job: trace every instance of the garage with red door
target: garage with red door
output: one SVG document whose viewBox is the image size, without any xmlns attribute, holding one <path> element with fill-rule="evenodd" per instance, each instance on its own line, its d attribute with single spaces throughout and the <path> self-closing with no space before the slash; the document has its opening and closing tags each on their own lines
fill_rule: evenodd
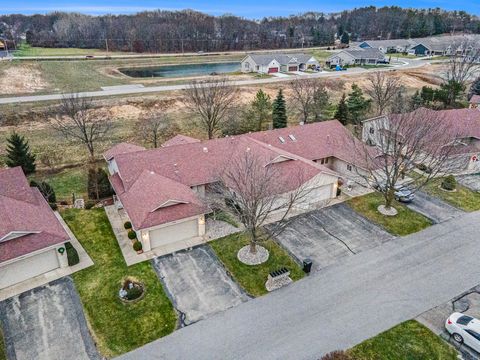
<svg viewBox="0 0 480 360">
<path fill-rule="evenodd" d="M 275 73 L 279 72 L 279 68 L 277 67 L 270 67 L 272 68 L 268 68 L 268 73 Z"/>
<path fill-rule="evenodd" d="M 298 67 L 296 66 L 289 66 L 288 69 L 288 71 L 298 71 Z"/>
</svg>

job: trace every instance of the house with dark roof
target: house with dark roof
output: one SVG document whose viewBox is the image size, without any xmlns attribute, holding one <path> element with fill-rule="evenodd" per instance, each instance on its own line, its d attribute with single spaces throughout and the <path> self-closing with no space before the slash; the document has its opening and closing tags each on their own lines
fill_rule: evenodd
<svg viewBox="0 0 480 360">
<path fill-rule="evenodd" d="M 355 161 L 355 154 L 351 150 L 358 141 L 337 120 L 316 123 L 203 141 L 181 135 L 174 137 L 159 148 L 147 150 L 125 144 L 118 144 L 104 154 L 109 167 L 111 184 L 115 191 L 115 204 L 130 220 L 145 251 L 182 242 L 191 243 L 205 237 L 206 229 L 205 215 L 210 212 L 205 197 L 212 185 L 220 180 L 221 171 L 232 164 L 232 159 L 247 152 L 255 154 L 268 166 L 275 166 L 281 186 L 281 194 L 288 194 L 299 186 L 294 174 L 302 174 L 301 183 L 310 189 L 308 202 L 301 205 L 302 209 L 316 207 L 336 197 L 339 178 L 347 179 L 355 176 L 358 165 Z"/>
<path fill-rule="evenodd" d="M 0 169 L 0 290 L 59 268 L 67 267 L 68 263 L 64 243 L 70 240 L 70 237 L 40 192 L 37 187 L 30 187 L 28 181 L 20 167 Z"/>
<path fill-rule="evenodd" d="M 413 39 L 392 39 L 388 40 L 374 40 L 364 41 L 357 45 L 359 48 L 366 49 L 371 48 L 375 48 L 379 50 L 384 54 L 391 53 L 406 53 L 413 46 L 417 45 L 417 42 Z"/>
<path fill-rule="evenodd" d="M 294 54 L 270 53 L 272 54 L 248 54 L 241 62 L 241 70 L 246 73 L 253 72 L 268 74 L 280 72 L 289 72 L 304 71 L 310 69 L 316 69 L 319 67 L 319 63 L 317 59 L 311 55 L 302 53 Z"/>
<path fill-rule="evenodd" d="M 336 53 L 330 56 L 326 61 L 327 66 L 331 67 L 340 66 L 370 65 L 384 64 L 388 62 L 385 56 L 385 54 L 378 49 L 374 48 L 366 48 L 364 49 L 346 49 Z"/>
</svg>

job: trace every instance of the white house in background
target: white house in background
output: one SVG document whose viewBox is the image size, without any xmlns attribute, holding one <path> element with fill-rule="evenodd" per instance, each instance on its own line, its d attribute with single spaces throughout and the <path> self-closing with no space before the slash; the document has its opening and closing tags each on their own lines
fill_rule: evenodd
<svg viewBox="0 0 480 360">
<path fill-rule="evenodd" d="M 270 54 L 248 54 L 241 62 L 241 69 L 244 73 L 253 72 L 267 74 L 279 72 L 287 72 L 304 71 L 310 69 L 314 70 L 318 68 L 320 64 L 316 58 L 310 55 L 301 53 L 297 54 L 292 54 L 272 53 Z"/>
<path fill-rule="evenodd" d="M 40 192 L 37 187 L 30 187 L 28 181 L 20 167 L 0 170 L 0 290 L 59 268 L 64 268 L 68 266 L 67 254 L 64 243 L 70 240 L 69 236 Z"/>
<path fill-rule="evenodd" d="M 297 185 L 293 174 L 302 173 L 302 183 L 311 189 L 308 200 L 301 204 L 300 209 L 316 207 L 329 201 L 337 196 L 337 182 L 340 177 L 347 179 L 357 176 L 357 165 L 354 144 L 361 145 L 337 120 L 310 124 L 203 141 L 179 135 L 163 144 L 160 148 L 147 150 L 130 144 L 118 144 L 104 154 L 110 173 L 110 181 L 115 191 L 115 204 L 124 211 L 130 220 L 145 251 L 161 247 L 172 247 L 178 250 L 205 237 L 207 231 L 205 217 L 210 211 L 203 197 L 209 192 L 211 184 L 219 181 L 220 170 L 231 163 L 231 158 L 246 151 L 256 154 L 265 160 L 265 166 L 275 166 L 278 170 L 278 180 L 282 187 L 282 194 L 290 192 Z"/>
<path fill-rule="evenodd" d="M 374 48 L 379 49 L 383 54 L 390 53 L 406 53 L 413 46 L 419 44 L 413 39 L 392 39 L 390 40 L 370 40 L 361 42 L 358 46 L 363 49 Z"/>
<path fill-rule="evenodd" d="M 338 65 L 341 66 L 368 65 L 386 64 L 388 61 L 386 58 L 384 53 L 377 49 L 371 48 L 367 48 L 365 49 L 346 49 L 332 55 L 326 61 L 327 66 L 334 67 Z"/>
</svg>

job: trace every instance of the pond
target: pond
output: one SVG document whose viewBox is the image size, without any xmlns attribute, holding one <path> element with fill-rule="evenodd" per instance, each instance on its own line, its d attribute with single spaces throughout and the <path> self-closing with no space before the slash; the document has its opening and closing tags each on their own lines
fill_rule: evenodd
<svg viewBox="0 0 480 360">
<path fill-rule="evenodd" d="M 139 68 L 130 68 L 118 69 L 123 73 L 128 76 L 137 78 L 158 77 L 172 78 L 179 77 L 209 75 L 214 73 L 219 74 L 230 73 L 240 71 L 241 67 L 239 62 L 224 62 L 220 63 L 212 63 L 194 64 L 176 65 Z"/>
</svg>

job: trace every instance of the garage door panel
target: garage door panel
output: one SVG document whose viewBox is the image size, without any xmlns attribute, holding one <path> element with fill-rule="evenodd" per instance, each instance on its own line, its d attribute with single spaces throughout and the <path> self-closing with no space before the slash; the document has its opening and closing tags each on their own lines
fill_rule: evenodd
<svg viewBox="0 0 480 360">
<path fill-rule="evenodd" d="M 151 247 L 153 248 L 175 242 L 198 236 L 198 219 L 191 220 L 158 229 L 150 231 L 150 235 Z"/>
<path fill-rule="evenodd" d="M 275 73 L 279 72 L 279 68 L 277 67 L 273 67 L 268 69 L 268 73 Z"/>
<path fill-rule="evenodd" d="M 332 194 L 332 185 L 325 185 L 315 188 L 314 188 L 309 192 L 308 197 L 311 201 L 312 202 L 316 202 L 324 200 L 330 199 Z"/>
<path fill-rule="evenodd" d="M 0 267 L 0 288 L 4 288 L 55 269 L 59 267 L 58 259 L 56 254 L 56 250 L 53 249 L 48 251 L 20 260 L 8 265 Z"/>
</svg>

